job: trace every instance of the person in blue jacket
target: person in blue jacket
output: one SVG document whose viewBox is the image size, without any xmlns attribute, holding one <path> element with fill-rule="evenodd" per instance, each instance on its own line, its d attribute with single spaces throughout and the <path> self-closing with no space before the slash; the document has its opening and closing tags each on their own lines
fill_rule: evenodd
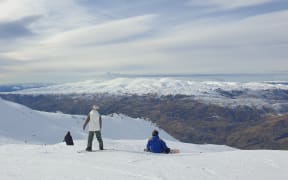
<svg viewBox="0 0 288 180">
<path fill-rule="evenodd" d="M 157 153 L 168 153 L 166 154 L 170 153 L 170 148 L 168 148 L 165 142 L 160 138 L 159 137 L 159 132 L 156 130 L 155 129 L 152 133 L 152 137 L 149 139 L 145 150 L 150 152 Z"/>
</svg>

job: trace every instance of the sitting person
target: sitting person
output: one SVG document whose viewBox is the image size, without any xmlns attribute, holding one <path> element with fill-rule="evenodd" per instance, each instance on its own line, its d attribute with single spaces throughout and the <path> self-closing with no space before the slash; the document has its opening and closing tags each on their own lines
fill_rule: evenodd
<svg viewBox="0 0 288 180">
<path fill-rule="evenodd" d="M 166 154 L 170 153 L 170 148 L 168 148 L 166 144 L 163 140 L 159 138 L 159 134 L 157 130 L 155 130 L 152 132 L 152 136 L 149 140 L 147 144 L 147 146 L 145 150 L 146 151 L 152 152 L 155 153 L 168 153 Z"/>
<path fill-rule="evenodd" d="M 67 136 L 65 136 L 63 141 L 67 142 L 66 143 L 66 145 L 74 145 L 73 139 L 70 133 L 70 131 L 68 131 L 66 135 Z"/>
</svg>

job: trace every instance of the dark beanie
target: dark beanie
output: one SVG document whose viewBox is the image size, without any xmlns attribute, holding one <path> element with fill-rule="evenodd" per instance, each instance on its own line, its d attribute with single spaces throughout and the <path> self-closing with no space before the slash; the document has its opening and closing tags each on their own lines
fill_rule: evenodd
<svg viewBox="0 0 288 180">
<path fill-rule="evenodd" d="M 155 130 L 152 132 L 152 136 L 158 136 L 158 134 L 159 134 L 157 130 Z"/>
</svg>

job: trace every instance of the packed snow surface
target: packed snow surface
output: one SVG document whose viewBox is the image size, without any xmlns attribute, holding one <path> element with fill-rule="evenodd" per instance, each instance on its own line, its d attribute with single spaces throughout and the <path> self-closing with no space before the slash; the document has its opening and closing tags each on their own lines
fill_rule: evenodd
<svg viewBox="0 0 288 180">
<path fill-rule="evenodd" d="M 25 179 L 34 180 L 67 180 L 88 180 L 99 179 L 112 180 L 116 179 L 121 180 L 185 180 L 189 179 L 204 180 L 269 180 L 273 179 L 282 180 L 288 180 L 288 156 L 286 151 L 273 151 L 269 150 L 249 151 L 243 151 L 225 146 L 213 145 L 199 145 L 182 143 L 177 141 L 163 131 L 160 131 L 160 135 L 166 142 L 169 147 L 173 149 L 180 149 L 180 154 L 154 154 L 143 151 L 152 129 L 157 128 L 152 124 L 140 119 L 134 119 L 120 115 L 105 116 L 103 122 L 104 151 L 98 151 L 98 140 L 94 140 L 93 146 L 94 152 L 85 152 L 87 133 L 81 130 L 84 116 L 74 116 L 56 113 L 48 113 L 35 111 L 21 105 L 2 100 L 0 98 L 0 112 L 1 116 L 0 123 L 0 180 L 21 180 Z M 71 131 L 75 141 L 75 146 L 66 146 L 62 140 L 67 130 Z M 49 143 L 59 142 L 55 144 L 49 144 Z"/>
<path fill-rule="evenodd" d="M 113 180 L 185 180 L 189 179 L 204 180 L 270 180 L 274 179 L 281 180 L 287 180 L 288 176 L 287 170 L 288 164 L 288 159 L 287 152 L 283 151 L 251 151 L 231 150 L 223 148 L 222 151 L 213 151 L 213 147 L 188 144 L 178 142 L 170 143 L 168 140 L 168 145 L 173 148 L 179 148 L 182 152 L 178 154 L 155 154 L 143 152 L 143 147 L 146 141 L 142 140 L 104 140 L 104 145 L 107 150 L 101 151 L 77 153 L 79 150 L 83 150 L 87 141 L 76 141 L 74 146 L 69 147 L 63 144 L 47 145 L 31 145 L 9 144 L 0 146 L 0 179 L 11 180 L 21 180 L 25 179 L 34 180 L 55 180 L 94 180 L 98 179 Z M 94 142 L 95 149 L 97 149 L 97 142 Z"/>
</svg>

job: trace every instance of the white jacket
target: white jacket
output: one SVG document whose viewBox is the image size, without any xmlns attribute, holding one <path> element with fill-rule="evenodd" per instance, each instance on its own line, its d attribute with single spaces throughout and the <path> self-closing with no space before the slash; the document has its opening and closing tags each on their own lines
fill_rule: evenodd
<svg viewBox="0 0 288 180">
<path fill-rule="evenodd" d="M 90 117 L 89 126 L 88 130 L 91 131 L 99 131 L 101 130 L 100 123 L 100 113 L 99 115 L 98 111 L 95 110 L 91 110 L 89 114 Z"/>
</svg>

